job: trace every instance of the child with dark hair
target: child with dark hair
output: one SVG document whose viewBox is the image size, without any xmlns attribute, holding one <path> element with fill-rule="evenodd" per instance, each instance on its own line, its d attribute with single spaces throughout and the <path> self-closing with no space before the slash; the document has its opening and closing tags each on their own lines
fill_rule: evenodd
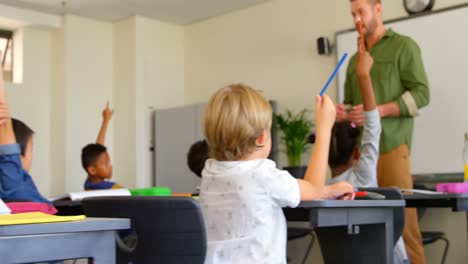
<svg viewBox="0 0 468 264">
<path fill-rule="evenodd" d="M 84 190 L 99 190 L 106 189 L 123 188 L 119 184 L 106 180 L 112 178 L 112 167 L 110 157 L 104 144 L 108 124 L 114 112 L 109 107 L 109 102 L 107 102 L 106 107 L 103 112 L 103 121 L 95 144 L 89 144 L 82 149 L 81 159 L 83 168 L 88 172 L 88 176 L 84 184 Z"/>
<path fill-rule="evenodd" d="M 209 153 L 208 146 L 207 142 L 204 140 L 200 140 L 191 145 L 188 152 L 187 157 L 187 164 L 191 171 L 201 178 L 202 176 L 202 172 L 205 165 L 206 159 L 207 161 L 209 157 L 208 154 Z"/>
<path fill-rule="evenodd" d="M 380 119 L 377 109 L 365 113 L 365 121 L 363 133 L 361 141 L 361 148 L 358 147 L 358 138 L 361 130 L 353 123 L 347 121 L 335 123 L 332 129 L 332 133 L 330 145 L 329 162 L 332 178 L 328 183 L 343 181 L 347 181 L 356 187 L 377 187 L 377 178 L 376 169 L 378 157 L 380 136 L 381 130 Z"/>
<path fill-rule="evenodd" d="M 39 192 L 32 178 L 29 174 L 32 162 L 32 158 L 33 130 L 21 121 L 10 117 L 5 91 L 3 76 L 3 70 L 0 65 L 0 198 L 5 201 L 27 201 L 49 203 Z"/>
<path fill-rule="evenodd" d="M 334 124 L 331 135 L 329 157 L 329 165 L 331 169 L 332 178 L 329 183 L 344 181 L 351 183 L 355 187 L 377 187 L 377 163 L 379 155 L 379 146 L 381 130 L 382 130 L 379 112 L 377 108 L 372 83 L 370 76 L 370 71 L 373 65 L 373 58 L 365 48 L 364 40 L 359 39 L 356 67 L 356 71 L 362 96 L 365 122 L 361 140 L 361 149 L 357 148 L 358 137 L 360 132 L 354 123 L 346 122 L 338 122 Z"/>
<path fill-rule="evenodd" d="M 357 128 L 356 124 L 347 121 L 335 123 L 332 129 L 331 135 L 329 157 L 329 163 L 332 178 L 328 184 L 346 181 L 355 187 L 378 187 L 377 178 L 377 164 L 379 156 L 379 146 L 381 131 L 382 130 L 380 116 L 375 100 L 370 71 L 373 65 L 373 59 L 364 46 L 363 40 L 359 39 L 356 67 L 357 75 L 362 96 L 364 115 L 364 127 L 362 133 L 360 150 L 358 147 L 358 138 L 361 131 Z M 394 251 L 394 263 L 408 263 L 408 258 L 402 238 L 400 237 L 395 246 Z"/>
</svg>

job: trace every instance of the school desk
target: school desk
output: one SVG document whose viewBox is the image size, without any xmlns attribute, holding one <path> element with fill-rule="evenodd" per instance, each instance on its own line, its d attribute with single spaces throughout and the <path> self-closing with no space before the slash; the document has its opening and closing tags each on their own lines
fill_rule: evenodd
<svg viewBox="0 0 468 264">
<path fill-rule="evenodd" d="M 468 193 L 454 193 L 434 194 L 430 194 L 414 193 L 412 194 L 404 194 L 404 198 L 407 204 L 407 207 L 426 208 L 451 208 L 455 212 L 466 212 L 467 236 L 468 241 Z"/>
<path fill-rule="evenodd" d="M 331 246 L 322 251 L 325 259 L 330 263 L 392 263 L 393 258 L 394 232 L 393 230 L 394 226 L 393 220 L 394 208 L 399 207 L 404 207 L 406 203 L 402 200 L 356 200 L 352 201 L 332 200 L 320 200 L 303 202 L 296 208 L 283 208 L 288 221 L 309 221 L 315 232 L 320 232 L 324 235 L 319 236 L 320 242 L 328 243 L 324 239 L 330 241 Z M 81 211 L 81 202 L 64 201 L 54 203 L 58 210 L 63 212 L 63 215 L 72 211 Z"/>
<path fill-rule="evenodd" d="M 93 258 L 95 264 L 102 264 L 115 263 L 115 230 L 126 229 L 130 228 L 130 219 L 103 218 L 88 218 L 78 221 L 36 224 L 12 225 L 0 226 L 0 249 L 1 263 L 24 263 L 71 259 L 84 258 Z"/>
<path fill-rule="evenodd" d="M 393 231 L 394 226 L 393 222 L 394 210 L 396 208 L 405 206 L 404 200 L 356 200 L 352 201 L 332 200 L 313 201 L 301 202 L 297 208 L 285 208 L 284 211 L 288 221 L 309 221 L 314 230 L 318 235 L 321 246 L 322 253 L 326 263 L 393 263 L 394 232 Z"/>
<path fill-rule="evenodd" d="M 404 193 L 404 198 L 407 203 L 406 207 L 427 208 L 450 208 L 454 211 L 461 212 L 468 211 L 468 193 L 459 193 L 461 194 L 453 193 L 434 194 L 416 193 L 410 194 Z"/>
</svg>

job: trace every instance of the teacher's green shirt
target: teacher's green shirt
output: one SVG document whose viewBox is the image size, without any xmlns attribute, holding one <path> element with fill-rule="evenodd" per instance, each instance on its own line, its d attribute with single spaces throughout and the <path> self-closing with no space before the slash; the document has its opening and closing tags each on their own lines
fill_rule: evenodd
<svg viewBox="0 0 468 264">
<path fill-rule="evenodd" d="M 416 42 L 410 38 L 399 34 L 388 28 L 384 35 L 369 51 L 374 60 L 374 63 L 370 73 L 377 105 L 395 101 L 400 109 L 400 117 L 388 117 L 382 119 L 382 131 L 380 145 L 380 154 L 386 153 L 403 144 L 407 144 L 411 148 L 411 143 L 414 125 L 414 117 L 418 114 L 418 110 L 428 104 L 430 96 L 427 77 L 425 72 L 420 49 Z M 355 67 L 356 61 L 356 54 L 354 54 L 349 63 L 346 76 L 345 89 L 345 96 L 344 103 L 354 105 L 362 104 L 362 99 Z"/>
</svg>

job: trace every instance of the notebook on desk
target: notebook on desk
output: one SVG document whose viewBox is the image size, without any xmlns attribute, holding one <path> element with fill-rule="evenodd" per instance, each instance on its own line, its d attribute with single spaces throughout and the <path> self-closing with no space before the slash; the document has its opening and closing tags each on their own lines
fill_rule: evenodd
<svg viewBox="0 0 468 264">
<path fill-rule="evenodd" d="M 90 191 L 74 192 L 66 193 L 60 196 L 56 197 L 50 198 L 51 201 L 66 200 L 79 201 L 87 197 L 109 196 L 130 196 L 131 194 L 129 190 L 127 189 L 108 189 L 106 190 L 94 190 Z"/>
<path fill-rule="evenodd" d="M 6 214 L 10 214 L 11 212 L 10 208 L 4 203 L 2 199 L 0 199 L 0 215 Z"/>
<path fill-rule="evenodd" d="M 86 215 L 68 216 L 59 216 L 51 215 L 39 212 L 32 212 L 30 213 L 24 213 L 4 215 L 0 215 L 0 225 L 11 225 L 24 224 L 45 223 L 58 222 L 71 221 L 82 220 L 86 218 Z"/>
</svg>

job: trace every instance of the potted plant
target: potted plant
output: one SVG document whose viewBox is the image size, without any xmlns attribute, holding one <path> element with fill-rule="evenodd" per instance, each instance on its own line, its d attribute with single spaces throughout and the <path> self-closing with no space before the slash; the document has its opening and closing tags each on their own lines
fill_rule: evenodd
<svg viewBox="0 0 468 264">
<path fill-rule="evenodd" d="M 281 133 L 281 141 L 284 146 L 288 161 L 288 166 L 283 168 L 290 172 L 295 178 L 303 178 L 307 167 L 305 166 L 301 166 L 301 160 L 302 156 L 309 148 L 309 135 L 314 125 L 312 121 L 309 117 L 309 111 L 305 109 L 295 113 L 290 110 L 286 110 L 284 113 L 274 114 L 274 125 Z"/>
</svg>

